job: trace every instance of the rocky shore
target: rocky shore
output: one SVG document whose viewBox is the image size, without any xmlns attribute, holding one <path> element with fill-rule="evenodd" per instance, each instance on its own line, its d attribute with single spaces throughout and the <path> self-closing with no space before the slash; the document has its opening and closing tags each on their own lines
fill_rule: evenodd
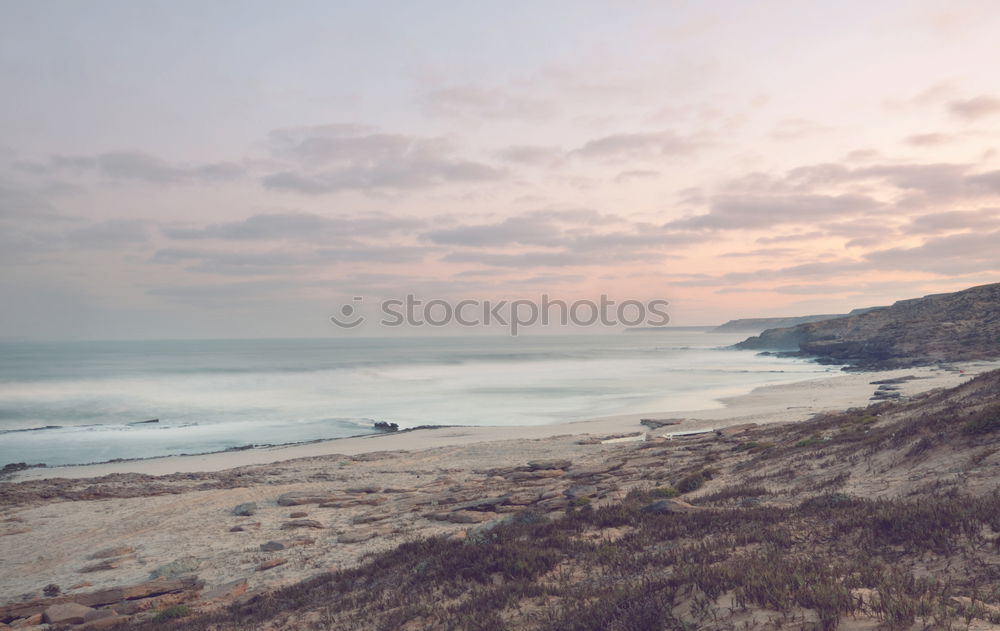
<svg viewBox="0 0 1000 631">
<path fill-rule="evenodd" d="M 885 369 L 994 358 L 1000 356 L 1000 282 L 951 293 L 900 301 L 888 307 L 873 309 L 858 314 L 783 328 L 771 328 L 738 344 L 737 348 L 790 352 L 805 357 L 815 358 L 824 363 L 846 364 L 863 369 Z"/>
</svg>

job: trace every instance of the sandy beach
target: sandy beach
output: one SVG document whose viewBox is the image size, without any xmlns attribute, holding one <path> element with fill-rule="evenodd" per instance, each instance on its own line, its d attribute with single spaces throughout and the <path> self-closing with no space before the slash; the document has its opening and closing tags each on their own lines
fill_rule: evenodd
<svg viewBox="0 0 1000 631">
<path fill-rule="evenodd" d="M 382 451 L 423 450 L 485 442 L 542 439 L 560 436 L 588 434 L 598 436 L 650 431 L 639 422 L 643 419 L 670 419 L 679 423 L 651 433 L 657 435 L 706 431 L 750 423 L 789 423 L 805 420 L 819 413 L 868 405 L 875 388 L 873 381 L 911 376 L 916 377 L 899 385 L 901 396 L 910 396 L 933 389 L 953 387 L 983 372 L 1000 367 L 1000 362 L 969 362 L 939 367 L 924 367 L 885 371 L 846 373 L 787 384 L 760 387 L 747 394 L 720 400 L 720 406 L 710 409 L 664 412 L 653 410 L 644 413 L 609 416 L 569 423 L 537 426 L 452 427 L 412 431 L 398 434 L 373 435 L 301 444 L 186 456 L 177 456 L 95 464 L 31 469 L 17 474 L 11 481 L 38 480 L 52 478 L 87 478 L 119 473 L 155 475 L 189 472 L 212 472 L 245 466 L 280 462 L 294 459 L 336 455 L 356 455 Z"/>
</svg>

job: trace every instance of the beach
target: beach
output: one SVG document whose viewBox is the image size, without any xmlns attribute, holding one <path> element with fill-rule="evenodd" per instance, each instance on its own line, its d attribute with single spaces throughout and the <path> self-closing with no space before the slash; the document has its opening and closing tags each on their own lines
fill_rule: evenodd
<svg viewBox="0 0 1000 631">
<path fill-rule="evenodd" d="M 899 384 L 901 396 L 910 396 L 933 389 L 953 387 L 983 372 L 1000 366 L 1000 362 L 970 362 L 942 367 L 924 367 L 896 370 L 837 374 L 786 384 L 761 386 L 746 394 L 722 399 L 720 406 L 707 409 L 667 412 L 655 410 L 639 413 L 615 415 L 568 423 L 526 426 L 446 427 L 271 447 L 186 456 L 173 456 L 74 466 L 36 468 L 18 473 L 12 480 L 18 481 L 54 478 L 87 478 L 119 473 L 161 475 L 183 472 L 220 471 L 237 467 L 273 463 L 293 459 L 340 455 L 356 455 L 381 451 L 422 450 L 486 442 L 547 439 L 560 436 L 625 434 L 651 431 L 640 423 L 642 419 L 673 419 L 680 423 L 654 431 L 654 435 L 707 431 L 751 423 L 787 423 L 805 420 L 819 413 L 867 406 L 876 387 L 870 382 L 912 376 L 917 378 Z"/>
<path fill-rule="evenodd" d="M 936 389 L 954 387 L 1000 364 L 996 362 L 974 362 L 938 367 L 847 374 L 767 387 L 725 401 L 724 407 L 700 411 L 619 415 L 566 424 L 522 427 L 453 427 L 319 442 L 281 447 L 29 470 L 17 473 L 6 487 L 0 518 L 0 553 L 5 569 L 0 580 L 0 602 L 15 601 L 56 583 L 65 595 L 144 582 L 155 572 L 181 568 L 195 573 L 210 587 L 238 583 L 240 592 L 273 589 L 324 571 L 352 566 L 366 554 L 430 535 L 466 536 L 469 529 L 525 508 L 557 513 L 573 503 L 572 489 L 583 486 L 596 503 L 619 500 L 633 488 L 657 483 L 643 472 L 650 448 L 657 447 L 678 467 L 686 464 L 717 436 L 744 431 L 749 424 L 795 424 L 823 413 L 867 406 L 877 386 L 872 381 L 896 380 L 901 400 Z M 254 501 L 257 511 L 243 518 L 232 514 L 233 507 Z M 670 423 L 654 429 L 640 423 L 643 418 Z M 118 553 L 103 557 L 94 553 L 115 546 Z M 474 504 L 497 496 L 505 498 L 494 505 Z M 260 546 L 277 542 L 269 552 Z"/>
</svg>

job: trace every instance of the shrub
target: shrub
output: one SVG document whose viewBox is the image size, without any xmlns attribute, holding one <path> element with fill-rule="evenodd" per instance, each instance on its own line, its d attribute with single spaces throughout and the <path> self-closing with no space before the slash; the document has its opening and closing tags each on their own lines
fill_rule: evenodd
<svg viewBox="0 0 1000 631">
<path fill-rule="evenodd" d="M 191 608 L 185 605 L 176 605 L 167 607 L 157 612 L 153 619 L 154 622 L 164 622 L 189 616 L 192 612 Z"/>
<path fill-rule="evenodd" d="M 696 490 L 702 487 L 707 479 L 703 472 L 697 472 L 680 480 L 677 485 L 677 490 L 681 493 L 688 493 Z"/>
<path fill-rule="evenodd" d="M 979 435 L 989 433 L 1000 429 L 1000 404 L 993 404 L 975 414 L 962 425 L 962 431 L 968 435 Z"/>
<path fill-rule="evenodd" d="M 658 487 L 653 489 L 648 493 L 652 498 L 668 499 L 676 497 L 681 493 L 677 489 L 671 486 L 666 486 L 664 487 Z"/>
</svg>

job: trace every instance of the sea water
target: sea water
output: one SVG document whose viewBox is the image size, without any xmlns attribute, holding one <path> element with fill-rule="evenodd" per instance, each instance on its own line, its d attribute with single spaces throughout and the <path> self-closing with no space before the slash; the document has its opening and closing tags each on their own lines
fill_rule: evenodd
<svg viewBox="0 0 1000 631">
<path fill-rule="evenodd" d="M 679 328 L 655 333 L 555 336 L 293 339 L 13 343 L 0 344 L 0 465 L 10 462 L 70 464 L 215 451 L 257 445 L 289 443 L 370 434 L 376 421 L 396 423 L 402 428 L 424 425 L 533 425 L 558 423 L 616 414 L 716 408 L 720 398 L 745 393 L 758 386 L 817 378 L 837 369 L 798 359 L 770 357 L 726 348 L 745 336 Z"/>
</svg>

